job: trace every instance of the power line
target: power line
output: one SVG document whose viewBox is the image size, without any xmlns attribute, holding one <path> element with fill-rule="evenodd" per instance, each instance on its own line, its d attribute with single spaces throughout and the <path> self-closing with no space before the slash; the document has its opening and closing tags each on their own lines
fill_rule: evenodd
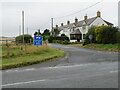
<svg viewBox="0 0 120 90">
<path fill-rule="evenodd" d="M 105 0 L 102 0 L 90 6 L 80 10 L 80 11 L 75 12 L 64 16 L 59 17 L 55 17 L 54 19 L 58 19 L 66 17 L 71 16 L 75 14 L 79 13 L 92 7 L 95 6 L 100 3 L 104 1 Z"/>
<path fill-rule="evenodd" d="M 75 14 L 79 13 L 90 8 L 95 6 L 100 3 L 104 1 L 105 0 L 102 0 L 98 2 L 85 8 L 80 10 L 80 11 L 75 12 L 64 16 L 52 18 L 52 19 L 56 20 L 54 19 L 60 19 L 66 17 L 71 16 Z M 42 27 L 49 23 L 50 22 L 47 22 L 42 25 L 40 26 Z M 53 23 L 52 20 L 51 23 Z"/>
</svg>

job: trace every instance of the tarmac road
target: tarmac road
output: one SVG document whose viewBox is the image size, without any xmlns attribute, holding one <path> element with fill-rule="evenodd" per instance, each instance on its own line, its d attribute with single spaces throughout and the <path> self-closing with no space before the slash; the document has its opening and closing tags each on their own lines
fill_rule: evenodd
<svg viewBox="0 0 120 90">
<path fill-rule="evenodd" d="M 21 68 L 12 69 L 8 70 L 3 70 L 2 73 L 2 80 L 3 78 L 2 87 L 5 88 L 118 88 L 118 53 L 116 52 L 112 52 L 96 50 L 86 49 L 78 47 L 67 46 L 61 45 L 49 44 L 51 47 L 64 49 L 68 54 L 65 58 L 60 59 L 56 61 L 41 63 L 43 64 L 38 64 Z"/>
</svg>

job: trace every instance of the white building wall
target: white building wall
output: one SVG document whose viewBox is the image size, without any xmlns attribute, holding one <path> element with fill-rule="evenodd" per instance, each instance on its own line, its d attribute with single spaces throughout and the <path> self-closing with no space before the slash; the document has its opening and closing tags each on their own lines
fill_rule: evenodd
<svg viewBox="0 0 120 90">
<path fill-rule="evenodd" d="M 64 34 L 68 37 L 69 37 L 70 40 L 70 34 L 72 31 L 70 29 L 66 28 L 62 30 L 61 30 L 59 35 L 60 37 L 63 33 Z"/>
<path fill-rule="evenodd" d="M 87 33 L 89 28 L 92 26 L 100 26 L 104 24 L 105 25 L 107 25 L 103 20 L 101 17 L 96 18 L 89 26 L 86 26 L 86 29 L 83 29 L 83 27 L 77 27 L 73 29 L 79 29 L 82 34 L 82 41 L 83 39 L 83 34 L 86 34 Z M 74 31 L 69 29 L 70 28 L 66 28 L 63 30 L 61 30 L 59 36 L 61 36 L 61 34 L 65 34 L 68 38 L 69 37 L 70 40 L 70 34 L 71 33 Z M 69 41 L 72 42 L 76 42 L 78 40 L 71 40 Z"/>
<path fill-rule="evenodd" d="M 101 17 L 99 17 L 94 20 L 96 21 L 93 21 L 90 25 L 90 27 L 94 25 L 95 26 L 100 26 L 104 24 L 105 25 L 107 25 L 103 20 Z"/>
</svg>

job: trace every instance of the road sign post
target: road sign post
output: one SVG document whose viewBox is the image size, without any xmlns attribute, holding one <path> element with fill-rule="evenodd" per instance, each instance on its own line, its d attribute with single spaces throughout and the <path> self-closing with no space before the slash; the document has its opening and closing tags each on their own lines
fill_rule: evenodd
<svg viewBox="0 0 120 90">
<path fill-rule="evenodd" d="M 89 38 L 92 44 L 93 35 L 91 34 L 90 33 Z"/>
<path fill-rule="evenodd" d="M 42 36 L 34 36 L 34 45 L 37 46 L 42 46 L 42 38 L 43 40 Z"/>
</svg>

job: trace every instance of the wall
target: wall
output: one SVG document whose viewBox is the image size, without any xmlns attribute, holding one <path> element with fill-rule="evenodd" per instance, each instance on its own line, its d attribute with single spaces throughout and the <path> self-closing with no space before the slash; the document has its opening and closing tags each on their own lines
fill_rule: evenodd
<svg viewBox="0 0 120 90">
<path fill-rule="evenodd" d="M 98 17 L 95 21 L 90 24 L 90 28 L 92 25 L 96 26 L 100 26 L 104 24 L 105 25 L 107 25 L 103 20 L 102 18 Z"/>
</svg>

